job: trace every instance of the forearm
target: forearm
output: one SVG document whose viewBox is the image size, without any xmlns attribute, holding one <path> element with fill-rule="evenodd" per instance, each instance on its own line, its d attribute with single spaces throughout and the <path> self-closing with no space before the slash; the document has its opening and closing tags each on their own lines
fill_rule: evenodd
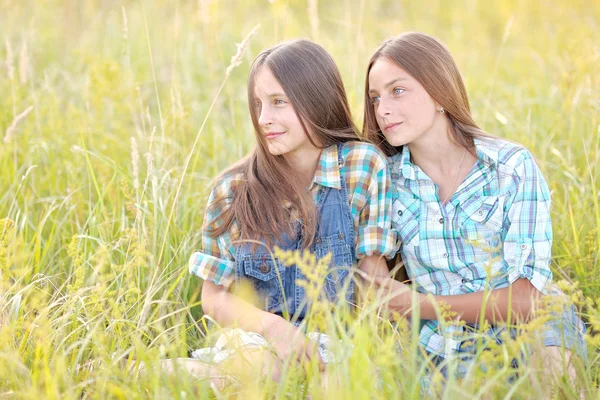
<svg viewBox="0 0 600 400">
<path fill-rule="evenodd" d="M 385 277 L 389 276 L 389 272 L 386 260 L 384 256 L 372 255 L 373 256 L 368 256 L 361 259 L 358 264 L 358 268 L 362 271 L 368 276 L 373 277 L 377 276 L 380 277 Z"/>
<path fill-rule="evenodd" d="M 417 303 L 412 308 L 419 306 L 419 318 L 424 319 L 438 319 L 435 304 L 446 303 L 451 311 L 456 313 L 459 318 L 467 323 L 481 323 L 482 311 L 485 319 L 493 324 L 506 321 L 510 318 L 511 322 L 526 321 L 531 318 L 533 312 L 542 294 L 534 288 L 527 279 L 519 279 L 508 287 L 487 292 L 478 292 L 460 295 L 432 296 L 417 294 Z M 405 304 L 411 304 L 412 294 L 408 292 L 407 296 L 408 300 Z M 404 311 L 410 311 L 405 306 Z"/>
<path fill-rule="evenodd" d="M 204 281 L 201 296 L 203 311 L 222 326 L 235 326 L 247 331 L 255 332 L 267 337 L 267 331 L 269 326 L 275 318 L 280 318 L 276 315 L 262 310 L 240 297 L 230 292 L 224 287 L 216 285 L 209 281 Z"/>
</svg>

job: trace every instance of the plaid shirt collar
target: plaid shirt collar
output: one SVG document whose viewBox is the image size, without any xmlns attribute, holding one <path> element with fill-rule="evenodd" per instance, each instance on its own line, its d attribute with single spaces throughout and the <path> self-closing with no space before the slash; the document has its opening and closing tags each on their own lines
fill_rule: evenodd
<svg viewBox="0 0 600 400">
<path fill-rule="evenodd" d="M 316 184 L 337 189 L 341 189 L 340 165 L 338 163 L 338 149 L 337 145 L 332 145 L 323 149 L 316 170 L 311 188 Z"/>
<path fill-rule="evenodd" d="M 399 171 L 406 180 L 414 180 L 423 179 L 423 172 L 411 162 L 410 155 L 410 151 L 408 146 L 404 144 L 400 157 L 400 161 L 397 165 L 398 170 L 393 172 L 399 173 Z M 497 166 L 498 160 L 498 151 L 494 148 L 490 148 L 485 145 L 485 139 L 475 139 L 474 141 L 476 149 L 476 153 L 479 160 L 493 169 Z"/>
</svg>

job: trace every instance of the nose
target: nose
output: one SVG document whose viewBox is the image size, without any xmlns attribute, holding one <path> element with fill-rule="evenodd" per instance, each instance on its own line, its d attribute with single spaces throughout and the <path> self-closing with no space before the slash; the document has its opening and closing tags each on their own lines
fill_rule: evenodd
<svg viewBox="0 0 600 400">
<path fill-rule="evenodd" d="M 273 123 L 272 116 L 272 115 L 268 106 L 263 105 L 260 108 L 259 116 L 258 121 L 259 125 L 263 127 L 267 127 Z"/>
<path fill-rule="evenodd" d="M 392 111 L 391 109 L 391 105 L 384 96 L 381 96 L 375 111 L 380 118 L 386 117 L 390 115 L 391 115 Z"/>
</svg>

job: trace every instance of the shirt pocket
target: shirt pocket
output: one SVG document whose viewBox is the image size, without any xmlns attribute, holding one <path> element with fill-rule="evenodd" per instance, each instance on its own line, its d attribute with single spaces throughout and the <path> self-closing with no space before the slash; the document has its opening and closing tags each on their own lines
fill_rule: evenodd
<svg viewBox="0 0 600 400">
<path fill-rule="evenodd" d="M 461 235 L 464 239 L 471 240 L 490 239 L 494 236 L 499 236 L 503 227 L 504 211 L 504 199 L 499 196 L 484 196 L 471 198 L 460 204 L 461 212 L 460 231 Z"/>
<path fill-rule="evenodd" d="M 421 201 L 417 198 L 404 198 L 400 199 L 394 199 L 392 206 L 392 227 L 398 234 L 398 238 L 401 246 L 409 246 L 413 247 L 418 244 L 419 222 L 421 214 Z"/>
<path fill-rule="evenodd" d="M 330 264 L 325 277 L 324 288 L 324 295 L 330 301 L 334 301 L 338 298 L 340 293 L 344 292 L 346 299 L 350 300 L 353 298 L 354 286 L 351 280 L 351 276 L 350 272 L 353 266 L 354 262 L 350 246 L 347 242 L 346 236 L 342 231 L 333 235 L 319 237 L 315 238 L 315 253 L 319 259 L 325 257 L 328 253 L 332 253 Z"/>
<path fill-rule="evenodd" d="M 465 248 L 464 254 L 465 262 L 470 263 L 480 263 L 492 261 L 492 269 L 494 273 L 498 273 L 501 249 L 503 221 L 504 219 L 504 198 L 497 196 L 483 196 L 471 198 L 460 204 L 461 210 L 459 216 L 460 236 L 467 242 Z"/>
<path fill-rule="evenodd" d="M 244 272 L 251 282 L 259 297 L 265 301 L 265 305 L 264 310 L 269 311 L 278 311 L 281 307 L 284 296 L 285 281 L 284 283 L 285 270 L 278 260 L 273 258 L 269 255 L 264 255 L 259 254 L 247 257 L 243 260 Z"/>
</svg>

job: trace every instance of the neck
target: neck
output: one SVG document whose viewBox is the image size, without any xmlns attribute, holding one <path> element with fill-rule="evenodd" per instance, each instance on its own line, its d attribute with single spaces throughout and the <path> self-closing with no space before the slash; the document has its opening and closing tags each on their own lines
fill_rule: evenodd
<svg viewBox="0 0 600 400">
<path fill-rule="evenodd" d="M 467 177 L 469 172 L 477 161 L 477 157 L 473 154 L 468 149 L 452 140 L 451 134 L 448 130 L 444 132 L 437 132 L 437 135 L 423 135 L 416 141 L 408 144 L 412 159 L 414 164 L 418 165 L 425 174 L 437 185 L 438 189 L 437 195 L 442 204 L 446 203 L 460 186 L 461 182 Z"/>
<path fill-rule="evenodd" d="M 455 142 L 451 137 L 452 133 L 446 123 L 442 126 L 429 132 L 421 137 L 417 140 L 408 144 L 409 149 L 411 154 L 412 162 L 425 171 L 430 170 L 434 168 L 440 172 L 445 173 L 456 170 L 457 160 L 460 160 L 465 150 L 463 146 Z"/>
<path fill-rule="evenodd" d="M 290 155 L 290 163 L 300 178 L 301 184 L 305 187 L 309 187 L 312 181 L 318 165 L 322 149 L 313 147 L 300 152 L 296 152 Z"/>
</svg>

